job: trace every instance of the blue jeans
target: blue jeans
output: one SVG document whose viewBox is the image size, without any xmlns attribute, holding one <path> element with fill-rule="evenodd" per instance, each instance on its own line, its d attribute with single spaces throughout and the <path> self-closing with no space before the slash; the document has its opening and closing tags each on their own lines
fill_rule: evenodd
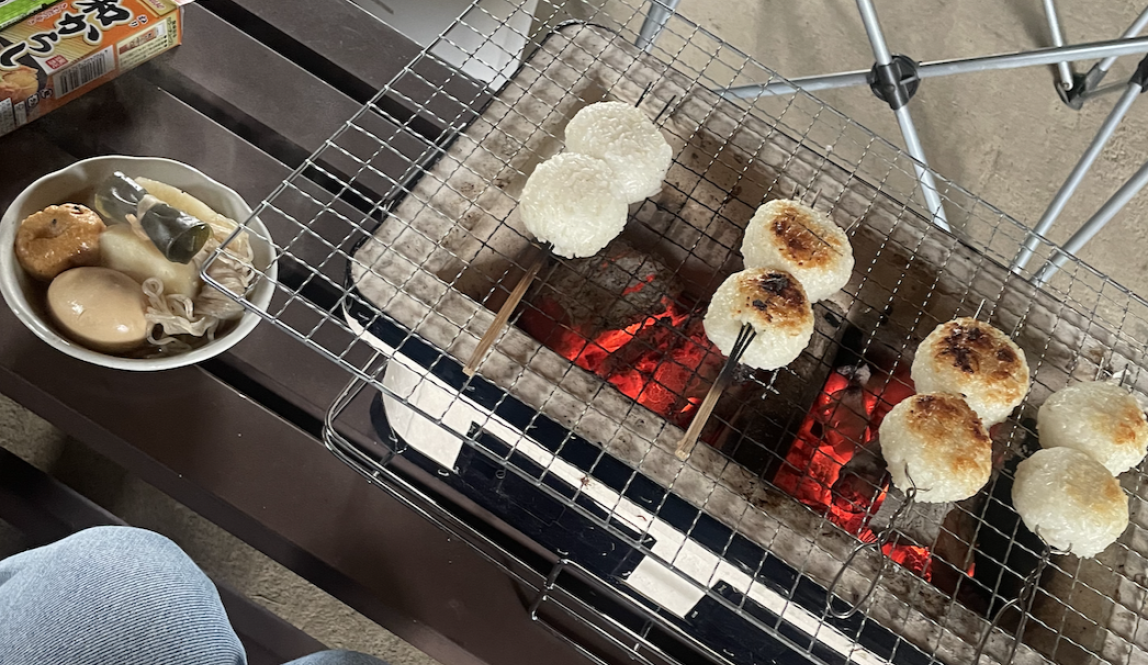
<svg viewBox="0 0 1148 665">
<path fill-rule="evenodd" d="M 47 546 L 21 553 L 0 562 L 0 663 L 7 665 L 246 665 L 246 654 L 229 622 L 214 585 L 180 548 L 165 537 L 151 532 L 127 527 L 101 527 L 86 530 Z M 313 654 L 288 665 L 385 665 L 380 660 L 361 654 L 343 651 Z"/>
</svg>

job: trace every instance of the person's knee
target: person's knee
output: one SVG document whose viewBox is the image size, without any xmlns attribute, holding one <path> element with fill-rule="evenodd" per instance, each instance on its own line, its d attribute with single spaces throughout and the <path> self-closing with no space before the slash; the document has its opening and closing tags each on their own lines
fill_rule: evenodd
<svg viewBox="0 0 1148 665">
<path fill-rule="evenodd" d="M 178 578 L 203 584 L 210 584 L 205 575 L 175 543 L 161 534 L 132 527 L 95 527 L 76 533 L 50 546 L 51 554 L 47 563 L 60 571 L 66 570 L 79 581 L 88 578 L 103 581 L 110 579 L 131 579 L 138 590 L 146 589 L 148 581 Z"/>
<path fill-rule="evenodd" d="M 144 557 L 169 558 L 173 556 L 185 556 L 178 546 L 168 538 L 156 532 L 129 526 L 103 526 L 85 529 L 54 543 L 58 548 L 67 552 L 79 553 L 84 552 L 113 554 L 128 551 L 133 551 Z"/>
<path fill-rule="evenodd" d="M 176 544 L 158 533 L 126 527 L 100 527 L 83 531 L 43 548 L 31 550 L 0 563 L 0 574 L 7 568 L 9 578 L 0 588 L 0 614 L 22 617 L 19 623 L 40 633 L 38 649 L 46 655 L 71 658 L 73 662 L 142 662 L 123 656 L 132 653 L 149 654 L 147 662 L 243 663 L 242 648 L 230 627 L 214 584 Z M 0 643 L 20 639 L 21 625 L 0 627 Z M 101 636 L 105 639 L 76 642 L 74 634 Z M 60 630 L 45 629 L 59 625 Z"/>
<path fill-rule="evenodd" d="M 385 662 L 367 654 L 345 650 L 331 650 L 316 653 L 290 662 L 285 665 L 387 665 Z"/>
</svg>

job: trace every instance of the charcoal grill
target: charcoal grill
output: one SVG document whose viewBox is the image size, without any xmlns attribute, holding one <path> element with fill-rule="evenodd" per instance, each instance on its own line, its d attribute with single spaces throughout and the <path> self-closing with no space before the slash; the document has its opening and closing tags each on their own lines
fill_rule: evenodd
<svg viewBox="0 0 1148 665">
<path fill-rule="evenodd" d="M 255 215 L 295 234 L 272 239 L 278 259 L 277 297 L 264 309 L 230 295 L 344 369 L 352 380 L 331 405 L 324 434 L 329 449 L 371 481 L 479 549 L 535 592 L 529 609 L 541 622 L 558 611 L 642 662 L 786 662 L 795 654 L 818 663 L 967 663 L 998 608 L 1015 598 L 1043 549 L 1012 513 L 1008 491 L 1015 462 L 1033 449 L 1035 410 L 1052 391 L 1079 380 L 1114 378 L 1143 395 L 1148 303 L 1075 259 L 1046 284 L 1034 287 L 1031 272 L 1007 267 L 1030 234 L 1022 224 L 937 174 L 951 231 L 934 226 L 911 157 L 808 94 L 746 100 L 725 93 L 734 87 L 782 80 L 775 73 L 677 14 L 668 17 L 659 39 L 645 51 L 633 47 L 645 8 L 611 0 L 600 10 L 576 2 L 477 2 L 258 207 Z M 894 538 L 884 532 L 902 499 L 874 473 L 857 475 L 869 500 L 844 518 L 810 501 L 810 493 L 840 498 L 819 473 L 821 452 L 801 452 L 825 423 L 810 415 L 850 408 L 830 388 L 866 369 L 861 403 L 876 408 L 902 384 L 916 345 L 934 326 L 955 316 L 977 316 L 1010 333 L 1027 354 L 1035 382 L 1024 405 L 993 433 L 999 469 L 977 498 L 940 508 L 914 503 L 897 522 Z M 804 196 L 848 230 L 857 259 L 854 276 L 841 294 L 816 306 L 817 330 L 803 357 L 776 373 L 742 371 L 688 462 L 673 456 L 692 404 L 713 378 L 704 347 L 683 381 L 666 386 L 661 369 L 683 373 L 674 354 L 645 354 L 638 392 L 536 330 L 539 320 L 598 349 L 602 328 L 676 348 L 699 344 L 690 328 L 721 279 L 741 265 L 737 248 L 746 222 L 763 200 Z M 662 194 L 632 207 L 621 253 L 640 260 L 612 263 L 601 273 L 628 273 L 615 293 L 587 267 L 554 258 L 472 379 L 461 368 L 534 253 L 516 209 L 516 196 L 535 165 L 561 149 L 563 125 L 579 108 L 603 99 L 636 103 L 661 125 L 676 154 Z M 1147 545 L 1142 474 L 1132 470 L 1121 478 L 1131 501 L 1132 526 L 1095 561 L 1054 556 L 1041 578 L 1015 663 L 1148 662 L 1148 636 L 1143 626 Z M 489 68 L 508 28 L 528 44 L 520 67 L 487 89 L 464 77 L 431 76 L 449 62 Z M 874 547 L 855 556 L 834 587 L 841 603 L 860 599 L 880 569 L 885 571 L 860 614 L 839 619 L 826 592 L 862 537 L 905 547 L 894 566 Z M 575 320 L 542 304 L 581 278 L 587 293 L 605 290 L 598 320 Z M 672 323 L 615 305 L 639 283 L 664 290 L 640 302 L 675 309 Z M 1005 617 L 987 638 L 984 662 L 1009 660 L 1016 618 Z M 475 527 L 459 511 L 482 515 L 532 543 L 525 551 L 504 546 L 496 528 Z M 371 442 L 343 436 L 339 423 L 370 418 L 379 436 Z M 429 142 L 412 129 L 429 117 L 453 129 L 446 140 Z M 409 164 L 405 177 L 392 180 L 376 165 L 384 157 Z M 1043 241 L 1030 265 L 1038 270 L 1058 249 Z M 678 389 L 673 413 L 647 395 Z"/>
</svg>

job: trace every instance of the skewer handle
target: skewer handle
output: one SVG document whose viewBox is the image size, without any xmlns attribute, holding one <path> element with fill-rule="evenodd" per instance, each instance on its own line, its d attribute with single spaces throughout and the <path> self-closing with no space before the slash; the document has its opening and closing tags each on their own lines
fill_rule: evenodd
<svg viewBox="0 0 1148 665">
<path fill-rule="evenodd" d="M 687 461 L 700 435 L 725 387 L 722 385 L 720 378 L 712 384 L 709 391 L 700 406 L 690 426 L 678 445 L 675 453 L 677 458 L 682 461 Z"/>
<path fill-rule="evenodd" d="M 757 334 L 750 324 L 743 324 L 742 328 L 726 362 L 699 408 L 690 426 L 678 445 L 675 452 L 677 458 L 682 461 L 686 461 L 692 452 L 718 400 L 732 380 L 734 369 Z"/>
<path fill-rule="evenodd" d="M 511 316 L 515 310 L 546 261 L 548 253 L 544 250 L 538 252 L 535 258 L 523 274 L 505 302 L 499 310 L 494 320 L 478 343 L 463 369 L 464 374 L 468 377 L 472 377 L 501 332 L 507 325 Z"/>
</svg>

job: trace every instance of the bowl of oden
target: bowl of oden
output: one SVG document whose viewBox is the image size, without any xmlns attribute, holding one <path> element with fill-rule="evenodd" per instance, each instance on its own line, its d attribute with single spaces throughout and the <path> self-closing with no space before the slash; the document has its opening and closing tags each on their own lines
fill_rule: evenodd
<svg viewBox="0 0 1148 665">
<path fill-rule="evenodd" d="M 253 211 L 236 192 L 187 165 L 167 159 L 109 156 L 86 159 L 36 180 L 13 201 L 0 220 L 0 292 L 17 317 L 39 338 L 70 356 L 105 367 L 137 371 L 155 371 L 194 364 L 225 352 L 251 332 L 260 318 L 203 279 L 205 263 L 207 276 L 262 310 L 270 304 L 276 278 L 274 253 L 266 227 L 256 219 L 249 219 Z M 224 250 L 209 264 L 208 259 L 225 242 Z"/>
</svg>

